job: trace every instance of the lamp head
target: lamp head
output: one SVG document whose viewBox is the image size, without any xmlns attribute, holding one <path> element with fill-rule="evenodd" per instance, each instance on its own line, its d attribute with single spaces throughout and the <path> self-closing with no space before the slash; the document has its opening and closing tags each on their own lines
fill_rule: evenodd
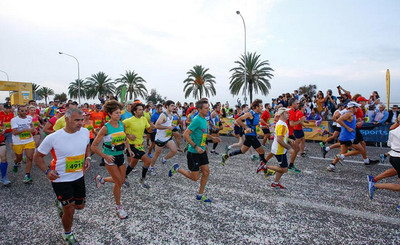
<svg viewBox="0 0 400 245">
<path fill-rule="evenodd" d="M 240 15 L 240 11 L 236 11 L 237 14 Z"/>
<path fill-rule="evenodd" d="M 62 52 L 58 52 L 60 54 L 64 54 Z"/>
</svg>

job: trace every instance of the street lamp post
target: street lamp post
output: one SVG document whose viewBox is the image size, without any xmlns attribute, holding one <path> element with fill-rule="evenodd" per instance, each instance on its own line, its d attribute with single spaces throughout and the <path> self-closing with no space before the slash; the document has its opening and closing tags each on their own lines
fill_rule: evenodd
<svg viewBox="0 0 400 245">
<path fill-rule="evenodd" d="M 240 12 L 241 11 L 236 11 L 237 14 L 242 18 L 244 27 L 244 66 L 245 70 L 244 75 L 244 80 L 245 84 L 244 91 L 244 103 L 246 104 L 247 99 L 246 95 L 247 85 L 247 63 L 246 46 L 246 26 L 245 21 L 243 17 Z"/>
<path fill-rule="evenodd" d="M 61 52 L 58 53 L 61 55 L 63 55 L 61 54 L 69 56 L 75 59 L 78 65 L 78 98 L 79 104 L 81 104 L 80 97 L 81 97 L 80 94 L 81 96 L 80 90 L 81 92 L 80 79 L 80 73 L 79 62 L 77 58 L 69 54 Z"/>
<path fill-rule="evenodd" d="M 7 81 L 9 81 L 9 77 L 7 73 L 7 72 L 0 70 L 0 72 L 1 72 L 5 73 L 7 77 Z"/>
</svg>

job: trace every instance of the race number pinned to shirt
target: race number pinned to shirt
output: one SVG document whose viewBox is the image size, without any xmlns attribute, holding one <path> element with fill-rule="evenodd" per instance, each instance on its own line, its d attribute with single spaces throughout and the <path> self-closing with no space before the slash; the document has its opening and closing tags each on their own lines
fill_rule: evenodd
<svg viewBox="0 0 400 245">
<path fill-rule="evenodd" d="M 23 140 L 28 139 L 32 137 L 30 132 L 28 131 L 26 131 L 19 134 L 20 141 L 21 140 Z"/>
<path fill-rule="evenodd" d="M 7 129 L 11 129 L 11 122 L 4 122 L 4 127 L 7 131 Z"/>
<path fill-rule="evenodd" d="M 102 120 L 96 120 L 94 121 L 95 125 L 96 126 L 101 126 Z"/>
<path fill-rule="evenodd" d="M 164 132 L 166 132 L 166 137 L 171 137 L 172 135 L 172 130 L 170 129 L 168 129 Z"/>
<path fill-rule="evenodd" d="M 112 139 L 111 141 L 111 145 L 120 145 L 124 143 L 126 139 L 126 134 L 123 132 L 119 132 L 111 134 Z"/>
<path fill-rule="evenodd" d="M 68 173 L 81 172 L 83 168 L 84 156 L 84 154 L 81 155 L 68 157 L 66 157 L 66 167 L 65 172 Z"/>
</svg>

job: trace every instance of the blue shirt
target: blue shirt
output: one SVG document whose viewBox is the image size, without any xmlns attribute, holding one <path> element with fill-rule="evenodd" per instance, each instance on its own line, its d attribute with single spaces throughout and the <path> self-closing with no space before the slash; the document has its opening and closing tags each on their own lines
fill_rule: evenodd
<svg viewBox="0 0 400 245">
<path fill-rule="evenodd" d="M 161 113 L 154 112 L 151 117 L 150 121 L 154 124 L 155 124 L 159 117 L 160 117 Z M 155 130 L 154 128 L 153 132 L 157 132 L 156 128 Z"/>
<path fill-rule="evenodd" d="M 246 120 L 246 124 L 248 128 L 251 128 L 251 133 L 247 133 L 246 135 L 253 136 L 257 136 L 256 127 L 258 125 L 259 125 L 260 118 L 260 114 L 255 112 L 252 110 L 250 111 L 251 115 L 252 113 L 253 119 L 247 118 Z"/>
<path fill-rule="evenodd" d="M 121 115 L 121 121 L 122 121 L 126 119 L 130 118 L 134 115 L 132 113 L 125 111 L 125 113 Z"/>
</svg>

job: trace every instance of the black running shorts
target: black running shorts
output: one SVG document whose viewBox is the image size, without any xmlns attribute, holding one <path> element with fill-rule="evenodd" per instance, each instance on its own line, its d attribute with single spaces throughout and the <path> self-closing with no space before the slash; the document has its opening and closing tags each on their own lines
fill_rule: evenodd
<svg viewBox="0 0 400 245">
<path fill-rule="evenodd" d="M 135 144 L 130 144 L 130 148 L 131 150 L 134 154 L 133 158 L 134 157 L 136 159 L 140 159 L 146 154 L 144 150 L 144 146 L 142 145 L 141 144 L 141 149 L 138 149 Z M 127 151 L 127 157 L 132 157 L 129 153 L 129 151 Z"/>
<path fill-rule="evenodd" d="M 364 141 L 363 137 L 360 131 L 360 128 L 356 128 L 356 137 L 353 144 L 357 144 Z"/>
<path fill-rule="evenodd" d="M 74 181 L 68 182 L 52 182 L 52 186 L 58 200 L 61 202 L 63 206 L 67 205 L 68 203 L 75 202 L 76 205 L 81 205 L 84 201 L 86 196 L 85 185 L 84 177 L 82 177 Z"/>
<path fill-rule="evenodd" d="M 340 145 L 347 145 L 345 146 L 349 147 L 354 144 L 353 141 L 340 141 Z"/>
<path fill-rule="evenodd" d="M 296 139 L 300 139 L 304 137 L 304 131 L 302 130 L 294 130 L 294 135 Z"/>
<path fill-rule="evenodd" d="M 390 156 L 389 160 L 394 169 L 397 171 L 398 177 L 399 179 L 400 177 L 400 157 L 396 157 Z"/>
<path fill-rule="evenodd" d="M 257 149 L 262 146 L 261 145 L 261 144 L 258 139 L 257 136 L 255 136 L 245 135 L 245 138 L 244 145 L 248 147 L 253 147 L 253 149 Z"/>
<path fill-rule="evenodd" d="M 114 161 L 113 163 L 109 163 L 103 158 L 104 163 L 109 166 L 113 166 L 116 165 L 118 167 L 122 166 L 125 163 L 124 154 L 119 154 L 121 155 L 114 156 Z"/>
<path fill-rule="evenodd" d="M 187 159 L 188 169 L 193 172 L 199 171 L 200 170 L 200 166 L 209 164 L 208 156 L 206 150 L 205 152 L 201 154 L 197 153 L 187 152 Z"/>
<path fill-rule="evenodd" d="M 278 161 L 280 164 L 278 165 L 282 168 L 288 168 L 288 166 L 287 155 L 285 154 L 281 155 L 275 155 L 275 157 Z"/>
<path fill-rule="evenodd" d="M 268 128 L 262 128 L 262 130 L 265 136 L 265 134 L 270 134 L 270 129 Z"/>
<path fill-rule="evenodd" d="M 163 147 L 173 138 L 170 138 L 166 141 L 162 141 L 156 140 L 155 143 L 158 147 Z"/>
</svg>

